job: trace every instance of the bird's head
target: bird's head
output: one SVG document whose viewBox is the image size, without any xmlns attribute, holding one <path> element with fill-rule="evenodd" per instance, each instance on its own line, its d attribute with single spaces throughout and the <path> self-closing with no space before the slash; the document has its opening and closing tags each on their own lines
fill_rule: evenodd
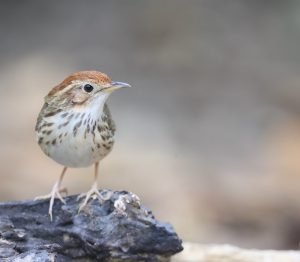
<svg viewBox="0 0 300 262">
<path fill-rule="evenodd" d="M 104 103 L 109 95 L 114 91 L 126 87 L 130 87 L 130 85 L 126 83 L 112 81 L 106 74 L 96 71 L 80 71 L 70 75 L 65 79 L 58 85 L 53 88 L 48 94 L 45 99 L 45 101 L 52 104 L 56 104 L 60 106 L 69 107 L 80 107 L 85 106 L 85 107 L 94 105 Z"/>
</svg>

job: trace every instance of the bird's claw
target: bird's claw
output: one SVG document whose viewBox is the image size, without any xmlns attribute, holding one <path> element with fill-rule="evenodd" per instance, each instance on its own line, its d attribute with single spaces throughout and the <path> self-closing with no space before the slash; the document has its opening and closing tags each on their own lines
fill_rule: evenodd
<svg viewBox="0 0 300 262">
<path fill-rule="evenodd" d="M 65 201 L 61 195 L 63 193 L 64 193 L 66 197 L 68 195 L 68 191 L 66 187 L 62 188 L 56 191 L 55 198 L 57 198 L 61 200 L 61 203 L 62 201 L 65 205 Z M 52 189 L 51 193 L 47 194 L 48 195 L 38 196 L 33 199 L 35 200 L 33 201 L 44 200 L 51 198 L 53 189 Z"/>
<path fill-rule="evenodd" d="M 87 193 L 80 194 L 77 198 L 77 200 L 79 200 L 84 197 L 85 197 L 84 201 L 81 203 L 79 208 L 78 213 L 80 213 L 88 203 L 91 198 L 96 199 L 96 198 L 98 199 L 100 203 L 102 203 L 107 200 L 110 199 L 111 195 L 112 194 L 108 194 L 108 196 L 103 196 L 98 190 L 98 188 L 97 183 L 94 183 L 91 188 Z"/>
<path fill-rule="evenodd" d="M 67 188 L 63 188 L 59 189 L 58 186 L 60 186 L 56 182 L 52 189 L 51 193 L 43 196 L 39 196 L 34 199 L 35 201 L 40 200 L 50 199 L 50 203 L 48 212 L 50 217 L 51 222 L 53 220 L 52 211 L 55 198 L 57 198 L 64 204 L 66 204 L 66 202 L 63 198 L 61 194 L 61 193 L 65 193 L 67 196 L 68 190 L 67 192 Z"/>
</svg>

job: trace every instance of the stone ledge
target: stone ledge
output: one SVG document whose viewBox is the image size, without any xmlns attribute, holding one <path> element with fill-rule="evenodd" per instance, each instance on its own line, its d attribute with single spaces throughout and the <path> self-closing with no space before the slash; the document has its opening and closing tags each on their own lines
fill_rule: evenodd
<svg viewBox="0 0 300 262">
<path fill-rule="evenodd" d="M 53 219 L 51 223 L 48 213 L 49 200 L 0 203 L 0 261 L 7 261 L 11 262 L 24 261 L 55 262 L 84 261 L 168 261 L 172 255 L 182 250 L 181 241 L 171 225 L 157 221 L 150 210 L 141 205 L 139 198 L 132 193 L 124 191 L 116 191 L 102 190 L 101 193 L 111 196 L 107 200 L 100 204 L 97 198 L 93 200 L 78 215 L 78 205 L 77 196 L 70 196 L 66 198 L 66 206 L 56 199 L 53 210 Z"/>
</svg>

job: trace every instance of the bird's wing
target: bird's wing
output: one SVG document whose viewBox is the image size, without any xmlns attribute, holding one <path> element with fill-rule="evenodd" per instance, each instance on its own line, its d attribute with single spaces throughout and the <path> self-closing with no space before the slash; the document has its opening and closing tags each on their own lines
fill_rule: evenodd
<svg viewBox="0 0 300 262">
<path fill-rule="evenodd" d="M 103 113 L 107 119 L 107 122 L 110 129 L 113 133 L 114 134 L 116 130 L 116 126 L 114 120 L 113 122 L 112 116 L 107 104 L 106 103 L 104 104 Z"/>
</svg>

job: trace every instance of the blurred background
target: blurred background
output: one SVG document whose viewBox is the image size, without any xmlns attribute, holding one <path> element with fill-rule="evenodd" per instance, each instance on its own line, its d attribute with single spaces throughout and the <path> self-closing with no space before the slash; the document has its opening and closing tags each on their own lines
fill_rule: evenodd
<svg viewBox="0 0 300 262">
<path fill-rule="evenodd" d="M 114 150 L 101 164 L 99 184 L 103 188 L 132 191 L 141 197 L 144 204 L 152 209 L 158 219 L 171 222 L 184 240 L 205 243 L 225 243 L 254 248 L 298 249 L 300 238 L 300 51 L 300 1 L 193 0 L 90 1 L 22 1 L 0 1 L 0 35 L 0 197 L 1 201 L 28 199 L 48 193 L 61 172 L 61 167 L 42 153 L 35 140 L 35 121 L 48 91 L 71 73 L 80 70 L 98 70 L 107 73 L 113 80 L 131 83 L 135 88 L 114 93 L 108 101 L 118 129 Z M 93 178 L 93 169 L 70 169 L 64 182 L 71 194 L 88 191 Z"/>
</svg>

